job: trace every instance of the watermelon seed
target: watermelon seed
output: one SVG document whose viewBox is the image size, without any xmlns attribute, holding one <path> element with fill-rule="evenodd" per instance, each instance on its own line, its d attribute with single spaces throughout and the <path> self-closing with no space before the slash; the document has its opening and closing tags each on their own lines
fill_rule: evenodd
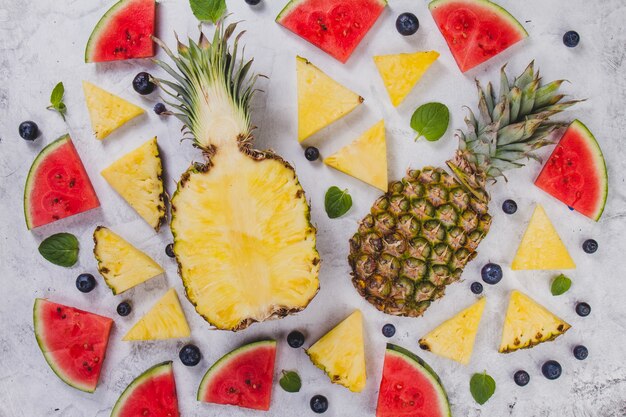
<svg viewBox="0 0 626 417">
<path fill-rule="evenodd" d="M 97 357 L 94 357 L 93 361 L 96 363 L 100 362 L 99 361 L 99 357 L 95 356 Z"/>
<path fill-rule="evenodd" d="M 403 388 L 403 384 L 399 383 L 397 384 L 396 384 L 395 388 L 398 390 L 402 390 Z"/>
</svg>

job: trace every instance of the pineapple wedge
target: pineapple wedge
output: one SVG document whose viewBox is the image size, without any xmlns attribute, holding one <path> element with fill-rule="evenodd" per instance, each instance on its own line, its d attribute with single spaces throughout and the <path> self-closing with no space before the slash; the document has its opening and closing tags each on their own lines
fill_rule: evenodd
<svg viewBox="0 0 626 417">
<path fill-rule="evenodd" d="M 351 176 L 367 183 L 385 192 L 387 191 L 388 184 L 387 175 L 387 157 L 384 121 L 382 120 L 357 139 L 337 152 L 324 159 L 324 163 Z"/>
<path fill-rule="evenodd" d="M 374 56 L 374 61 L 382 78 L 393 105 L 397 107 L 404 100 L 431 65 L 438 59 L 439 53 L 435 51 L 424 51 L 426 52 L 406 53 L 388 55 Z"/>
<path fill-rule="evenodd" d="M 114 295 L 119 294 L 131 288 L 163 273 L 164 271 L 154 260 L 144 253 L 137 249 L 125 240 L 107 228 L 99 225 L 95 230 L 93 236 L 95 244 L 94 250 L 94 254 L 98 264 L 98 270 L 103 277 L 106 283 L 111 289 Z"/>
<path fill-rule="evenodd" d="M 541 205 L 537 205 L 534 211 L 511 266 L 512 270 L 543 270 L 572 269 L 576 266 L 568 251 Z"/>
<path fill-rule="evenodd" d="M 100 173 L 105 179 L 150 226 L 154 228 L 157 232 L 165 220 L 166 212 L 164 200 L 165 195 L 162 177 L 163 170 L 156 138 L 155 137 L 119 159 Z"/>
<path fill-rule="evenodd" d="M 87 81 L 83 81 L 83 88 L 87 106 L 91 120 L 92 128 L 97 139 L 101 140 L 107 137 L 111 132 L 120 127 L 132 119 L 144 113 L 143 109 L 117 96 L 102 89 Z"/>
<path fill-rule="evenodd" d="M 347 387 L 350 391 L 359 392 L 366 386 L 366 372 L 363 333 L 363 320 L 361 311 L 357 310 L 320 339 L 306 351 L 311 360 L 316 366 L 325 371 L 333 383 L 337 383 Z"/>
<path fill-rule="evenodd" d="M 171 288 L 127 333 L 123 338 L 124 341 L 135 341 L 158 340 L 177 338 L 185 338 L 190 336 L 191 332 L 180 303 L 175 289 Z"/>
<path fill-rule="evenodd" d="M 298 104 L 298 141 L 302 142 L 313 134 L 349 113 L 363 102 L 363 98 L 340 84 L 331 78 L 303 57 L 296 56 Z"/>
<path fill-rule="evenodd" d="M 470 361 L 479 325 L 484 309 L 486 302 L 486 298 L 484 297 L 478 301 L 443 323 L 419 340 L 419 344 L 422 349 L 430 351 L 434 354 L 448 358 L 467 365 Z"/>
<path fill-rule="evenodd" d="M 564 333 L 571 327 L 570 325 L 524 294 L 518 291 L 514 290 L 511 295 L 504 323 L 504 327 L 499 352 L 502 353 L 508 353 L 519 349 L 530 348 L 541 343 L 552 340 Z"/>
</svg>

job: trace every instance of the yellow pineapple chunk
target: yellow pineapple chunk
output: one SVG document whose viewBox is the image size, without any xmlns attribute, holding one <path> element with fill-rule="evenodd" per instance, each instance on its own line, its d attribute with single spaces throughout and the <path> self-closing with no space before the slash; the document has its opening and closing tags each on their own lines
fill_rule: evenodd
<svg viewBox="0 0 626 417">
<path fill-rule="evenodd" d="M 450 319 L 446 321 L 430 332 L 419 341 L 420 347 L 433 353 L 456 361 L 466 365 L 470 362 L 477 332 L 487 299 L 483 297 L 478 301 L 469 307 L 463 310 Z"/>
<path fill-rule="evenodd" d="M 439 57 L 439 53 L 435 51 L 424 51 L 426 52 L 406 53 L 388 55 L 374 56 L 374 61 L 382 78 L 393 105 L 397 106 L 403 101 L 423 75 L 432 64 Z"/>
<path fill-rule="evenodd" d="M 191 332 L 180 303 L 175 289 L 171 288 L 128 332 L 123 339 L 125 341 L 134 341 L 159 340 L 177 338 L 185 338 L 190 336 Z"/>
<path fill-rule="evenodd" d="M 298 56 L 296 60 L 298 103 L 298 141 L 301 142 L 321 129 L 346 115 L 363 102 L 363 98 L 335 81 L 307 60 Z"/>
<path fill-rule="evenodd" d="M 384 121 L 382 120 L 357 139 L 337 152 L 324 159 L 324 163 L 340 171 L 380 189 L 385 192 L 387 191 L 388 182 L 387 177 L 387 159 L 385 133 Z"/>
<path fill-rule="evenodd" d="M 148 224 L 157 231 L 165 220 L 166 213 L 164 201 L 164 188 L 162 178 L 162 165 L 157 144 L 157 139 L 155 137 L 119 159 L 100 173 L 106 180 Z"/>
<path fill-rule="evenodd" d="M 83 81 L 83 88 L 87 106 L 91 120 L 92 128 L 97 139 L 101 140 L 107 137 L 113 131 L 123 125 L 130 120 L 144 113 L 144 110 L 133 104 L 86 81 Z"/>
<path fill-rule="evenodd" d="M 98 268 L 105 281 L 115 295 L 123 292 L 131 288 L 163 273 L 163 269 L 150 257 L 133 246 L 121 237 L 107 228 L 99 225 L 94 232 L 94 241 L 95 243 L 94 254 L 98 263 Z"/>
<path fill-rule="evenodd" d="M 566 332 L 571 326 L 566 322 L 526 295 L 519 291 L 514 290 L 511 294 L 505 320 L 499 352 L 504 353 L 512 352 L 519 349 L 530 348 L 536 345 L 544 342 L 553 340 L 560 335 Z"/>
<path fill-rule="evenodd" d="M 306 351 L 313 363 L 321 369 L 325 371 L 333 383 L 341 384 L 354 392 L 360 392 L 366 385 L 366 373 L 363 331 L 363 320 L 361 311 L 357 310 L 320 339 Z"/>
<path fill-rule="evenodd" d="M 512 270 L 544 270 L 571 269 L 576 267 L 574 262 L 547 215 L 545 211 L 541 205 L 537 205 L 535 209 L 511 266 Z"/>
</svg>

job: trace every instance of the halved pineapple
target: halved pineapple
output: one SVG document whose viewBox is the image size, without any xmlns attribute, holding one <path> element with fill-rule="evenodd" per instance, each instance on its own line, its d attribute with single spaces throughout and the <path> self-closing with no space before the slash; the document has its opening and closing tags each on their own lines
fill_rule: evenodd
<svg viewBox="0 0 626 417">
<path fill-rule="evenodd" d="M 324 163 L 336 169 L 365 182 L 386 192 L 388 187 L 387 174 L 387 159 L 384 121 L 382 120 L 368 130 L 360 137 L 350 144 L 324 159 Z"/>
<path fill-rule="evenodd" d="M 340 84 L 304 58 L 298 56 L 296 61 L 298 102 L 298 141 L 301 142 L 318 131 L 347 114 L 363 102 L 363 98 Z"/>
<path fill-rule="evenodd" d="M 519 291 L 514 290 L 511 295 L 504 323 L 504 327 L 499 351 L 502 353 L 508 353 L 519 349 L 530 348 L 543 342 L 550 341 L 567 331 L 571 326 L 566 322 L 552 313 L 529 297 Z"/>
<path fill-rule="evenodd" d="M 111 132 L 120 127 L 130 120 L 144 113 L 143 109 L 113 94 L 102 89 L 87 81 L 83 81 L 83 88 L 87 106 L 91 120 L 92 128 L 97 139 L 101 140 L 107 137 Z"/>
<path fill-rule="evenodd" d="M 175 289 L 171 288 L 127 333 L 123 338 L 124 341 L 134 341 L 157 340 L 176 338 L 185 338 L 190 336 L 191 332 L 180 303 Z"/>
<path fill-rule="evenodd" d="M 363 321 L 361 312 L 357 310 L 320 339 L 306 351 L 311 360 L 316 366 L 325 371 L 333 383 L 341 384 L 354 392 L 360 392 L 366 386 L 366 371 L 363 332 Z"/>
<path fill-rule="evenodd" d="M 100 173 L 107 181 L 151 227 L 158 231 L 165 220 L 166 212 L 164 200 L 165 195 L 162 177 L 163 170 L 156 137 L 134 150 L 121 157 Z"/>
<path fill-rule="evenodd" d="M 486 298 L 484 297 L 477 302 L 460 312 L 450 319 L 443 323 L 419 340 L 419 344 L 422 349 L 430 351 L 435 354 L 454 360 L 463 364 L 467 365 L 470 361 L 479 325 L 484 309 L 486 302 Z"/>
<path fill-rule="evenodd" d="M 439 57 L 439 53 L 435 51 L 424 51 L 426 52 L 406 53 L 378 56 L 374 56 L 374 61 L 382 78 L 393 105 L 397 106 L 404 100 L 431 65 Z"/>
<path fill-rule="evenodd" d="M 111 289 L 114 295 L 121 293 L 131 288 L 163 273 L 163 269 L 154 260 L 144 253 L 133 246 L 121 237 L 104 226 L 98 226 L 95 230 L 93 236 L 95 244 L 94 250 L 94 254 L 98 264 L 98 269 L 107 284 Z"/>
</svg>

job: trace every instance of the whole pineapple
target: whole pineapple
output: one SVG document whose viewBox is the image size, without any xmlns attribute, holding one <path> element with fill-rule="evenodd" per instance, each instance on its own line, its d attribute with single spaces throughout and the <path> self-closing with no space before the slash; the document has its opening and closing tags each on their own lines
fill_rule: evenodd
<svg viewBox="0 0 626 417">
<path fill-rule="evenodd" d="M 187 295 L 199 314 L 218 329 L 241 330 L 255 322 L 282 317 L 305 308 L 319 289 L 318 273 L 320 260 L 316 247 L 316 231 L 310 221 L 310 208 L 294 170 L 288 163 L 270 151 L 260 151 L 253 148 L 249 106 L 257 76 L 248 75 L 252 61 L 246 61 L 238 55 L 239 33 L 230 47 L 228 42 L 236 29 L 236 23 L 226 27 L 220 22 L 210 43 L 202 34 L 198 43 L 178 44 L 178 57 L 160 41 L 154 39 L 175 63 L 177 71 L 162 61 L 156 61 L 176 81 L 156 80 L 178 103 L 167 103 L 178 111 L 175 116 L 182 121 L 206 160 L 201 163 L 195 163 L 182 175 L 171 201 L 172 211 L 171 227 L 174 238 L 173 248 Z"/>
<path fill-rule="evenodd" d="M 459 280 L 466 264 L 476 256 L 476 249 L 489 230 L 492 218 L 488 212 L 489 195 L 486 190 L 487 181 L 504 175 L 505 171 L 523 166 L 519 161 L 526 158 L 536 158 L 532 151 L 555 142 L 566 124 L 550 122 L 552 116 L 575 104 L 575 100 L 562 102 L 564 96 L 558 92 L 562 79 L 543 85 L 532 61 L 522 74 L 511 85 L 502 67 L 500 91 L 496 94 L 490 82 L 484 90 L 477 81 L 479 100 L 479 118 L 470 110 L 466 120 L 467 132 L 457 132 L 459 147 L 454 156 L 447 164 L 453 175 L 438 167 L 426 167 L 420 170 L 410 169 L 402 180 L 390 183 L 388 191 L 374 203 L 369 214 L 361 221 L 357 232 L 350 241 L 349 263 L 352 269 L 353 283 L 359 293 L 378 309 L 388 314 L 415 317 L 422 315 L 433 301 L 443 296 L 447 285 Z"/>
</svg>

